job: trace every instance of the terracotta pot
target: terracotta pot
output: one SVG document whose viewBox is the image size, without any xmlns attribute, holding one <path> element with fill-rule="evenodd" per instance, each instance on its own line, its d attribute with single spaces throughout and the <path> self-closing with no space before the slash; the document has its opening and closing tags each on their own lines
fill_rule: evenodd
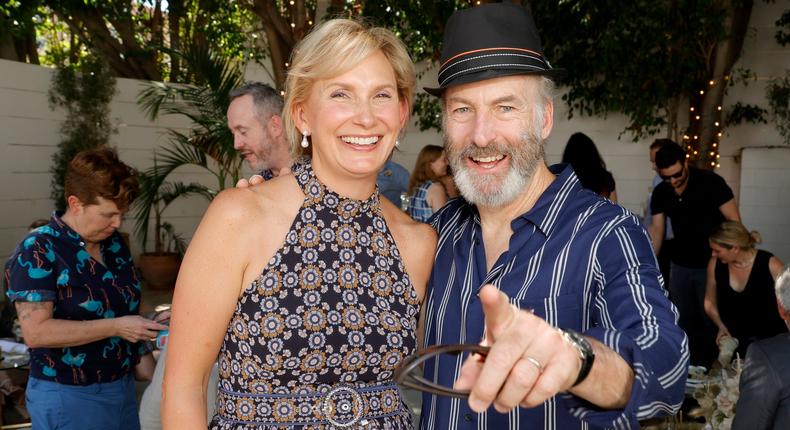
<svg viewBox="0 0 790 430">
<path fill-rule="evenodd" d="M 170 289 L 174 287 L 180 266 L 180 260 L 177 254 L 165 254 L 161 255 L 149 254 L 142 254 L 138 262 L 143 279 L 148 287 L 154 289 Z"/>
</svg>

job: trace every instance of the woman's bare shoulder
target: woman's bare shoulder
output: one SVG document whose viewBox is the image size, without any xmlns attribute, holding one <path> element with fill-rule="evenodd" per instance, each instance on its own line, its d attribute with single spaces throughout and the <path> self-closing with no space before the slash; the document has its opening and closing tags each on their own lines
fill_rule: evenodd
<svg viewBox="0 0 790 430">
<path fill-rule="evenodd" d="M 416 221 L 403 211 L 387 200 L 382 198 L 381 205 L 383 215 L 390 229 L 394 229 L 397 234 L 402 236 L 415 243 L 420 247 L 426 247 L 435 248 L 437 240 L 437 233 L 430 225 Z"/>
</svg>

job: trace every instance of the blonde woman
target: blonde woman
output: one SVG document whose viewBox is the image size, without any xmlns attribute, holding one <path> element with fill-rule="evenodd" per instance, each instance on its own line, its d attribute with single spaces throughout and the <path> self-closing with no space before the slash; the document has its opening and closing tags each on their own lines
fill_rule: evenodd
<svg viewBox="0 0 790 430">
<path fill-rule="evenodd" d="M 210 424 L 211 429 L 306 428 L 412 428 L 411 418 L 392 379 L 394 368 L 416 349 L 417 321 L 436 246 L 436 233 L 427 225 L 416 223 L 389 201 L 379 196 L 375 181 L 408 120 L 415 82 L 413 66 L 402 43 L 387 29 L 369 28 L 351 20 L 331 20 L 319 26 L 297 46 L 286 83 L 284 126 L 295 155 L 306 157 L 296 164 L 291 175 L 283 175 L 251 188 L 226 190 L 212 202 L 186 254 L 175 292 L 164 387 L 163 420 L 166 428 L 205 429 L 205 386 L 212 364 L 218 359 L 219 373 L 217 411 Z"/>
<path fill-rule="evenodd" d="M 725 336 L 731 336 L 738 339 L 739 345 L 736 351 L 743 358 L 749 345 L 753 341 L 772 337 L 788 330 L 777 309 L 774 291 L 774 283 L 784 266 L 781 260 L 767 251 L 756 249 L 755 245 L 762 241 L 759 232 L 749 230 L 738 221 L 725 221 L 713 232 L 709 240 L 713 255 L 708 266 L 706 292 L 704 304 L 706 313 L 718 328 L 717 343 Z"/>
</svg>

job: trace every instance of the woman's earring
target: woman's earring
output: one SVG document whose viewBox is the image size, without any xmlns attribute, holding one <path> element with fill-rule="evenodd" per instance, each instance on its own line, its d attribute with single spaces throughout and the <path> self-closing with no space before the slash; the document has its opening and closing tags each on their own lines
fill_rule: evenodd
<svg viewBox="0 0 790 430">
<path fill-rule="evenodd" d="M 397 148 L 400 144 L 400 143 L 399 139 L 396 139 L 395 145 Z"/>
<path fill-rule="evenodd" d="M 309 144 L 307 137 L 309 134 L 310 133 L 306 131 L 303 133 L 303 137 L 301 141 L 301 147 L 304 148 L 308 148 Z"/>
</svg>

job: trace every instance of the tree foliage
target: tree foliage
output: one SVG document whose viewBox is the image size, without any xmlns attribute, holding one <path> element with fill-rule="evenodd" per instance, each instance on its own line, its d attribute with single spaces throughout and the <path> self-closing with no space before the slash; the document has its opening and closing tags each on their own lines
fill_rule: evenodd
<svg viewBox="0 0 790 430">
<path fill-rule="evenodd" d="M 630 2 L 611 0 L 580 0 L 562 2 L 536 1 L 532 3 L 537 22 L 546 41 L 546 54 L 555 64 L 568 72 L 562 82 L 568 89 L 563 98 L 569 106 L 569 115 L 605 115 L 610 112 L 624 113 L 630 122 L 626 130 L 636 139 L 654 134 L 667 127 L 673 128 L 678 103 L 699 88 L 700 84 L 706 81 L 708 64 L 712 49 L 724 33 L 722 22 L 725 11 L 718 0 L 669 1 L 638 0 Z"/>
<path fill-rule="evenodd" d="M 110 135 L 116 131 L 109 118 L 109 104 L 115 94 L 115 79 L 104 64 L 99 59 L 83 62 L 78 66 L 69 66 L 58 69 L 53 76 L 49 92 L 49 102 L 52 109 L 65 109 L 66 117 L 61 126 L 62 141 L 58 143 L 58 149 L 52 158 L 53 164 L 50 169 L 53 176 L 51 184 L 51 196 L 58 210 L 65 210 L 64 182 L 68 163 L 78 152 L 108 144 Z"/>
</svg>

